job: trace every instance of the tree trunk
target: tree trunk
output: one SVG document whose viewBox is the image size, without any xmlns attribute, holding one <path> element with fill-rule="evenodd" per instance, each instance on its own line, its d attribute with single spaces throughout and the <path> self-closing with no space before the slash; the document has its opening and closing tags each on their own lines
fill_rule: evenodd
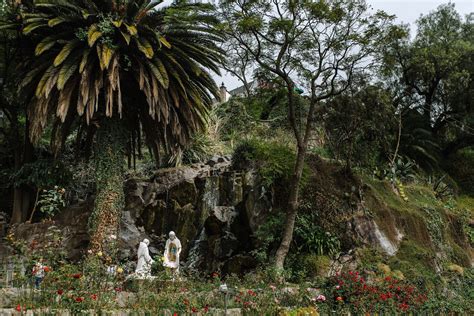
<svg viewBox="0 0 474 316">
<path fill-rule="evenodd" d="M 303 171 L 306 151 L 306 147 L 299 145 L 298 149 L 294 172 L 291 182 L 290 181 L 289 194 L 285 226 L 281 242 L 275 256 L 275 265 L 278 270 L 283 270 L 285 260 L 289 250 L 293 237 L 295 223 L 298 207 L 299 186 Z"/>
<path fill-rule="evenodd" d="M 33 191 L 28 185 L 23 185 L 14 188 L 13 207 L 10 223 L 14 224 L 26 221 L 30 210 L 33 198 Z M 14 158 L 15 170 L 16 171 L 20 170 L 23 165 L 33 161 L 34 153 L 34 147 L 29 138 L 29 124 L 27 119 L 25 130 L 22 154 L 21 153 L 21 144 L 15 144 Z M 15 131 L 15 139 L 17 140 L 21 138 L 16 123 L 14 127 Z"/>
<path fill-rule="evenodd" d="M 89 220 L 89 226 L 91 238 L 90 248 L 94 253 L 101 252 L 108 258 L 112 259 L 116 253 L 116 240 L 119 228 L 121 215 L 124 204 L 123 180 L 124 166 L 124 155 L 126 140 L 126 135 L 123 131 L 119 120 L 115 118 L 103 120 L 97 132 L 97 139 L 94 148 L 94 161 L 96 168 L 95 172 L 96 194 L 94 209 Z"/>
</svg>

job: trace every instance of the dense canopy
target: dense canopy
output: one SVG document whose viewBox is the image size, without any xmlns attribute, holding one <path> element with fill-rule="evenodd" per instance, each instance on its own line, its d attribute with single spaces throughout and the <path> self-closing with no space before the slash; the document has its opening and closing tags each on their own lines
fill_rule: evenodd
<svg viewBox="0 0 474 316">
<path fill-rule="evenodd" d="M 76 0 L 41 0 L 29 5 L 20 5 L 12 15 L 13 23 L 5 26 L 21 28 L 28 56 L 21 65 L 25 72 L 20 88 L 24 95 L 31 99 L 29 110 L 31 120 L 30 139 L 37 141 L 46 127 L 50 115 L 56 115 L 56 129 L 55 148 L 59 147 L 77 119 L 88 124 L 102 116 L 110 117 L 117 115 L 126 120 L 131 128 L 135 128 L 140 120 L 149 139 L 159 140 L 168 148 L 185 144 L 193 132 L 203 127 L 208 109 L 213 95 L 217 96 L 216 85 L 207 70 L 218 71 L 217 63 L 223 58 L 215 43 L 220 39 L 208 26 L 215 22 L 203 6 L 183 10 L 186 5 L 156 8 L 162 1 L 143 0 L 139 1 L 110 0 L 102 1 Z"/>
</svg>

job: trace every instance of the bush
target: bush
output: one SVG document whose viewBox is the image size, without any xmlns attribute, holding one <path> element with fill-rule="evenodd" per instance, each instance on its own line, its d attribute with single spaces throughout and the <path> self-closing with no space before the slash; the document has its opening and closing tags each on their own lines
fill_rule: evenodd
<svg viewBox="0 0 474 316">
<path fill-rule="evenodd" d="M 321 255 L 336 255 L 340 250 L 341 244 L 337 236 L 334 235 L 329 232 L 325 231 L 320 227 L 314 224 L 317 222 L 316 213 L 300 213 L 297 217 L 294 231 L 295 237 L 295 242 L 299 251 Z"/>
<path fill-rule="evenodd" d="M 327 301 L 332 305 L 334 309 L 341 311 L 347 309 L 356 314 L 387 312 L 411 313 L 419 311 L 423 308 L 429 297 L 420 289 L 416 286 L 407 282 L 396 279 L 389 276 L 368 280 L 360 275 L 359 272 L 348 271 L 337 275 L 329 281 L 329 289 L 332 297 Z"/>
<path fill-rule="evenodd" d="M 286 145 L 273 141 L 269 142 L 253 138 L 244 141 L 237 146 L 233 154 L 233 168 L 238 169 L 247 169 L 250 167 L 256 168 L 263 182 L 263 184 L 269 186 L 273 184 L 278 180 L 285 183 L 290 180 L 290 178 L 293 173 L 295 161 L 295 153 L 293 149 Z M 308 169 L 305 167 L 301 184 L 304 184 L 308 174 Z"/>
</svg>

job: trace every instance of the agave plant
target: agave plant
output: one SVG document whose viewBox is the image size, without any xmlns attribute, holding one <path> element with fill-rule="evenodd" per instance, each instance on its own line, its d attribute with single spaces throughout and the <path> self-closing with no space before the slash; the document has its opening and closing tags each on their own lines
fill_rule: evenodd
<svg viewBox="0 0 474 316">
<path fill-rule="evenodd" d="M 218 89 L 208 70 L 218 72 L 218 65 L 224 57 L 216 44 L 221 39 L 213 26 L 217 22 L 210 13 L 210 7 L 203 5 L 189 5 L 181 2 L 164 8 L 156 8 L 163 1 L 141 0 L 37 0 L 22 4 L 19 0 L 12 4 L 14 13 L 8 21 L 4 21 L 2 28 L 13 28 L 22 33 L 27 57 L 22 64 L 24 74 L 18 88 L 30 102 L 28 109 L 29 135 L 33 142 L 38 141 L 48 124 L 53 125 L 52 146 L 57 153 L 73 129 L 97 130 L 95 158 L 100 161 L 97 165 L 97 191 L 93 231 L 110 231 L 97 228 L 105 226 L 116 230 L 118 213 L 105 219 L 104 214 L 123 205 L 122 178 L 123 150 L 128 136 L 124 133 L 127 129 L 135 134 L 143 129 L 148 144 L 158 154 L 160 146 L 168 151 L 184 146 L 196 131 L 204 127 L 212 96 L 218 98 Z M 99 246 L 102 238 L 96 238 Z M 115 164 L 120 167 L 111 168 Z"/>
</svg>

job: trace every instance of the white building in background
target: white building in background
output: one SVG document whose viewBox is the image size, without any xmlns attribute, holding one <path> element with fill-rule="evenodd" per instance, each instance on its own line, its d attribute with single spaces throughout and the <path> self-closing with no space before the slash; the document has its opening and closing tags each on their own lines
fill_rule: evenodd
<svg viewBox="0 0 474 316">
<path fill-rule="evenodd" d="M 215 99 L 213 101 L 213 105 L 215 105 L 227 102 L 230 98 L 235 97 L 245 97 L 247 93 L 246 92 L 245 86 L 241 86 L 236 88 L 229 91 L 227 89 L 223 81 L 222 83 L 219 90 L 220 101 Z M 256 80 L 252 80 L 254 81 L 249 82 L 250 93 L 254 93 L 257 89 L 263 85 Z"/>
</svg>

